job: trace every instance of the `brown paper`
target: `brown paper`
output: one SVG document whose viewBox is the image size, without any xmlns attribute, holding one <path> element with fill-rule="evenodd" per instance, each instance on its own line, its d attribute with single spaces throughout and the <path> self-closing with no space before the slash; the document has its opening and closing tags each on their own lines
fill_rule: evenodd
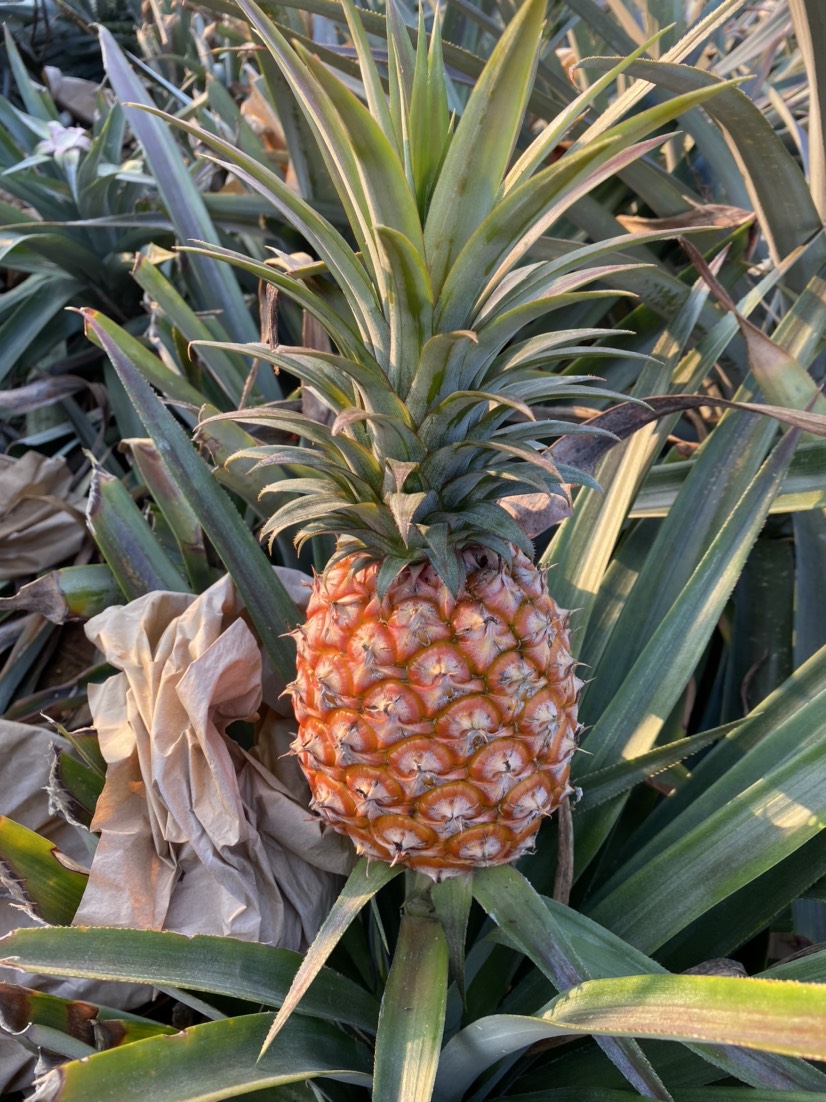
<svg viewBox="0 0 826 1102">
<path fill-rule="evenodd" d="M 70 558 L 78 551 L 86 535 L 82 497 L 71 491 L 72 474 L 63 459 L 46 457 L 30 450 L 18 458 L 0 454 L 0 580 L 33 575 Z"/>
<path fill-rule="evenodd" d="M 327 914 L 352 860 L 352 847 L 310 813 L 304 782 L 293 762 L 282 758 L 295 724 L 277 713 L 274 700 L 262 700 L 262 686 L 268 679 L 260 645 L 243 616 L 240 601 L 230 579 L 224 578 L 199 597 L 159 591 L 100 614 L 87 624 L 87 635 L 122 673 L 89 690 L 90 705 L 108 770 L 92 827 L 101 834 L 87 888 L 75 921 L 79 924 L 128 926 L 226 935 L 299 949 L 307 945 Z M 256 749 L 248 754 L 225 731 L 238 720 L 254 722 Z M 261 760 L 278 764 L 278 777 Z"/>
</svg>

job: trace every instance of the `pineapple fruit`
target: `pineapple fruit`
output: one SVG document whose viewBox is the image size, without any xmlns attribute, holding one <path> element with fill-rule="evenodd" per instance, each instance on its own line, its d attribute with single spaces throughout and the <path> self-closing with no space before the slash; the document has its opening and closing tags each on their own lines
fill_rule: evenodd
<svg viewBox="0 0 826 1102">
<path fill-rule="evenodd" d="M 474 541 L 460 547 L 463 581 L 455 596 L 427 559 L 403 567 L 382 598 L 377 591 L 378 563 L 360 566 L 357 552 L 337 562 L 315 580 L 305 625 L 298 631 L 298 675 L 291 689 L 300 731 L 293 746 L 313 792 L 313 806 L 335 829 L 351 837 L 359 854 L 409 866 L 439 881 L 473 868 L 510 862 L 531 848 L 540 822 L 569 792 L 570 759 L 575 747 L 578 682 L 569 648 L 567 620 L 548 593 L 545 575 L 516 547 L 509 560 Z"/>
</svg>

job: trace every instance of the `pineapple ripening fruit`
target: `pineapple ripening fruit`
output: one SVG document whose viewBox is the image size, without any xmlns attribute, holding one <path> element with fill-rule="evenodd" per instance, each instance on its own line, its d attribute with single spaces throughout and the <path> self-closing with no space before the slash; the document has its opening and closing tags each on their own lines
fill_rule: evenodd
<svg viewBox="0 0 826 1102">
<path fill-rule="evenodd" d="M 298 633 L 298 675 L 291 688 L 300 731 L 293 745 L 313 793 L 313 806 L 334 828 L 350 836 L 360 854 L 408 866 L 439 880 L 472 868 L 509 862 L 531 849 L 542 816 L 550 813 L 569 792 L 570 759 L 575 748 L 577 693 L 580 686 L 568 646 L 567 617 L 549 597 L 545 575 L 519 547 L 500 545 L 507 537 L 491 532 L 498 550 L 492 550 L 484 534 L 457 526 L 455 555 L 459 569 L 454 592 L 427 556 L 404 565 L 382 596 L 379 591 L 380 565 L 356 551 L 337 561 L 315 580 L 306 622 Z"/>
<path fill-rule="evenodd" d="M 611 127 L 580 123 L 591 101 L 632 58 L 598 80 L 548 125 L 533 125 L 530 98 L 543 40 L 545 0 L 525 0 L 499 40 L 457 119 L 451 115 L 438 19 L 427 29 L 422 13 L 415 45 L 393 2 L 388 5 L 386 67 L 380 71 L 359 15 L 349 0 L 342 4 L 361 69 L 361 87 L 354 90 L 300 44 L 291 44 L 252 0 L 238 1 L 282 71 L 310 125 L 350 223 L 349 239 L 258 161 L 213 135 L 197 131 L 230 170 L 271 199 L 307 240 L 318 260 L 276 252 L 265 264 L 223 249 L 200 250 L 245 268 L 289 296 L 325 328 L 331 350 L 267 344 L 233 346 L 294 375 L 329 415 L 315 420 L 287 402 L 238 411 L 233 419 L 277 429 L 297 442 L 249 448 L 237 454 L 277 470 L 266 491 L 279 496 L 264 537 L 298 528 L 297 543 L 334 533 L 337 550 L 313 584 L 306 623 L 297 629 L 297 675 L 290 688 L 299 726 L 294 748 L 311 788 L 314 809 L 366 855 L 444 880 L 471 869 L 510 862 L 532 849 L 540 823 L 572 790 L 568 774 L 577 734 L 578 677 L 569 646 L 568 614 L 557 607 L 512 505 L 520 495 L 565 495 L 565 484 L 589 482 L 587 475 L 563 463 L 555 438 L 591 429 L 553 418 L 547 408 L 570 398 L 616 397 L 594 387 L 590 376 L 554 373 L 553 366 L 585 354 L 611 355 L 608 330 L 564 328 L 565 309 L 601 296 L 617 297 L 610 276 L 638 265 L 613 255 L 629 237 L 587 244 L 544 236 L 579 198 L 664 140 L 648 136 L 666 117 L 662 106 Z M 696 92 L 672 101 L 673 116 L 710 93 Z M 559 144 L 575 121 L 581 125 L 575 140 Z"/>
</svg>

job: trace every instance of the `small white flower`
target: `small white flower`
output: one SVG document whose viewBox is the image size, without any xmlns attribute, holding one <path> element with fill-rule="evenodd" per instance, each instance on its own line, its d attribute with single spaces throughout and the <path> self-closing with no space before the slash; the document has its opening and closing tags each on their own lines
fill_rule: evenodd
<svg viewBox="0 0 826 1102">
<path fill-rule="evenodd" d="M 39 142 L 36 148 L 36 152 L 48 155 L 61 156 L 73 150 L 84 151 L 88 150 L 90 146 L 90 139 L 86 131 L 78 127 L 65 127 L 54 121 L 50 121 L 48 125 L 49 137 Z"/>
</svg>

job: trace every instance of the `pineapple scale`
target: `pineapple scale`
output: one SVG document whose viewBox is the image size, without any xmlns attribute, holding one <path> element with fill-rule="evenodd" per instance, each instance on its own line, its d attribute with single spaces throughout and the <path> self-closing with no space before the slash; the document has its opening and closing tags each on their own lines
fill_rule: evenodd
<svg viewBox="0 0 826 1102">
<path fill-rule="evenodd" d="M 570 761 L 576 745 L 579 681 L 569 647 L 568 617 L 549 595 L 545 576 L 522 551 L 514 549 L 512 566 L 478 546 L 463 551 L 468 580 L 454 598 L 429 562 L 405 567 L 381 601 L 376 591 L 378 564 L 359 566 L 355 558 L 343 558 L 315 579 L 304 625 L 297 630 L 297 676 L 290 689 L 299 726 L 293 747 L 311 789 L 313 808 L 335 829 L 351 838 L 359 854 L 412 868 L 439 881 L 474 868 L 508 863 L 531 851 L 540 823 L 570 792 Z"/>
</svg>

